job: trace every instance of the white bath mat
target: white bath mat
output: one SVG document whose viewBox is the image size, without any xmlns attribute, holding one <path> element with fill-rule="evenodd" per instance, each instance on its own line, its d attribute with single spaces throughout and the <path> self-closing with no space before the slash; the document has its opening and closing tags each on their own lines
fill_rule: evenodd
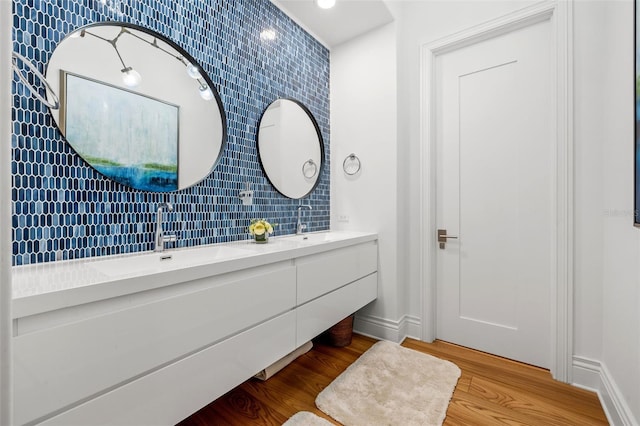
<svg viewBox="0 0 640 426">
<path fill-rule="evenodd" d="M 461 371 L 455 364 L 390 342 L 380 341 L 374 345 L 318 395 L 315 402 L 319 409 L 346 426 L 363 426 L 386 425 L 419 426 L 442 425 L 448 406 Z"/>
<path fill-rule="evenodd" d="M 297 413 L 287 420 L 282 426 L 334 426 L 332 423 L 318 416 L 313 413 L 305 411 L 302 411 Z"/>
</svg>

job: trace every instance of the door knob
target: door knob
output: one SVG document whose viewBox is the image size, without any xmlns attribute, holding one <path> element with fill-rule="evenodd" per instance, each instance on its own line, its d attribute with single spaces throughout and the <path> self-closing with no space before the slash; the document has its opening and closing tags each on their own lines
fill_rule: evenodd
<svg viewBox="0 0 640 426">
<path fill-rule="evenodd" d="M 458 237 L 456 236 L 447 235 L 447 233 L 446 229 L 438 229 L 437 232 L 438 241 L 440 250 L 441 249 L 445 249 L 445 244 L 447 241 L 447 239 L 458 239 Z"/>
</svg>

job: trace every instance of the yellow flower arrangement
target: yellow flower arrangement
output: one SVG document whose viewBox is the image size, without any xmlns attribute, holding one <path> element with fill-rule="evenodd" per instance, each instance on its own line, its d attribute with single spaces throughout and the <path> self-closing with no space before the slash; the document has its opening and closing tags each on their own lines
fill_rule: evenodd
<svg viewBox="0 0 640 426">
<path fill-rule="evenodd" d="M 252 219 L 250 224 L 248 228 L 249 233 L 255 238 L 256 242 L 265 242 L 268 240 L 268 236 L 273 233 L 273 225 L 264 219 Z"/>
</svg>

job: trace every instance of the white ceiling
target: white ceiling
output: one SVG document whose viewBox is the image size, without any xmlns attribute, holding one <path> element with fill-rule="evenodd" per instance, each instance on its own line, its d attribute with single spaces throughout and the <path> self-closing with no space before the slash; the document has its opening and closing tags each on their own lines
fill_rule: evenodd
<svg viewBox="0 0 640 426">
<path fill-rule="evenodd" d="M 392 21 L 393 17 L 383 0 L 336 0 L 336 5 L 329 10 L 321 9 L 316 5 L 314 0 L 270 0 L 301 26 L 327 47 L 331 48 L 351 39 Z"/>
</svg>

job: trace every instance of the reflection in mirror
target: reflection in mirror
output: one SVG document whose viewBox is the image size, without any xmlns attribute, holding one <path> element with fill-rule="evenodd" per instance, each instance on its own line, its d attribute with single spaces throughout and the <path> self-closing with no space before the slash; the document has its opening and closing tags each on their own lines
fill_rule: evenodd
<svg viewBox="0 0 640 426">
<path fill-rule="evenodd" d="M 278 99 L 268 106 L 260 120 L 258 134 L 258 147 L 260 162 L 267 177 L 276 190 L 285 196 L 294 199 L 302 198 L 308 195 L 318 184 L 324 162 L 324 149 L 322 137 L 317 123 L 310 111 L 303 105 L 297 101 L 288 99 Z"/>
<path fill-rule="evenodd" d="M 223 150 L 226 138 L 226 123 L 221 101 L 211 81 L 189 54 L 161 35 L 140 27 L 125 23 L 90 24 L 70 34 L 57 46 L 47 66 L 46 78 L 55 93 L 60 94 L 60 109 L 50 111 L 62 134 L 77 153 L 100 173 L 127 186 L 146 191 L 164 192 L 187 188 L 199 182 L 212 172 Z"/>
</svg>

